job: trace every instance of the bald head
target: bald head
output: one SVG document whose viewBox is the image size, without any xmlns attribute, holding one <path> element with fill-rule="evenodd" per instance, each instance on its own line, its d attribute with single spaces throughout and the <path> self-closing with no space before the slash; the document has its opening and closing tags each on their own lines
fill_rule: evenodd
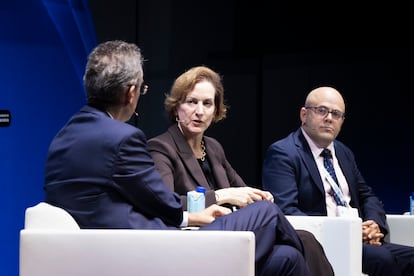
<svg viewBox="0 0 414 276">
<path fill-rule="evenodd" d="M 331 87 L 323 86 L 325 87 L 320 87 L 316 88 L 309 93 L 305 101 L 305 106 L 313 106 L 318 104 L 322 102 L 326 102 L 331 103 L 337 105 L 342 112 L 345 112 L 345 105 L 344 100 L 341 94 L 335 89 Z"/>
</svg>

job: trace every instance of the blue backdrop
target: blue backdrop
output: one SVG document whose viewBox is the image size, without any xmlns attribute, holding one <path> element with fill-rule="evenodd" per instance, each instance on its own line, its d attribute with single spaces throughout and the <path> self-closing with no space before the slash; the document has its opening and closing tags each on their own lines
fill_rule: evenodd
<svg viewBox="0 0 414 276">
<path fill-rule="evenodd" d="M 1 85 L 0 100 L 0 110 L 9 110 L 11 114 L 11 124 L 7 127 L 0 127 L 0 182 L 2 190 L 2 198 L 0 205 L 3 215 L 1 222 L 1 242 L 0 275 L 18 275 L 19 245 L 19 232 L 24 226 L 24 212 L 27 207 L 36 204 L 44 198 L 43 191 L 44 163 L 48 146 L 52 138 L 69 117 L 85 103 L 85 96 L 82 83 L 82 77 L 87 55 L 96 44 L 96 37 L 86 0 L 13 0 L 0 3 L 0 81 Z"/>
</svg>

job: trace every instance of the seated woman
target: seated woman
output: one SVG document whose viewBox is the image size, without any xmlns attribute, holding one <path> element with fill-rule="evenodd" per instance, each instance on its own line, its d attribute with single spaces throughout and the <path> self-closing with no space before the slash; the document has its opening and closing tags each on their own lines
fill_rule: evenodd
<svg viewBox="0 0 414 276">
<path fill-rule="evenodd" d="M 148 144 L 149 150 L 164 181 L 171 190 L 177 192 L 181 197 L 182 205 L 186 208 L 188 191 L 195 190 L 198 185 L 206 188 L 206 207 L 212 204 L 224 205 L 233 208 L 242 208 L 256 201 L 266 200 L 273 201 L 273 197 L 270 192 L 248 186 L 232 167 L 226 158 L 223 148 L 216 139 L 203 135 L 212 122 L 217 122 L 225 118 L 227 110 L 224 100 L 224 90 L 220 75 L 206 66 L 198 66 L 190 69 L 177 78 L 165 100 L 165 108 L 172 123 L 168 130 L 160 135 L 149 140 Z M 297 230 L 305 248 L 305 257 L 312 275 L 333 275 L 333 270 L 325 255 L 322 247 L 310 232 Z"/>
</svg>

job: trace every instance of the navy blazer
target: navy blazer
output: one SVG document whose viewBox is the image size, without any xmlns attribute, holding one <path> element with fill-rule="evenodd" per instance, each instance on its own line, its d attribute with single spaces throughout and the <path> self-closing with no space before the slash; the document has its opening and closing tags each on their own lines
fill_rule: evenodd
<svg viewBox="0 0 414 276">
<path fill-rule="evenodd" d="M 183 209 L 178 194 L 171 192 L 163 182 L 147 149 L 146 138 L 141 130 L 129 124 L 112 119 L 104 112 L 89 106 L 84 106 L 79 112 L 75 114 L 58 133 L 50 144 L 46 164 L 45 181 L 44 186 L 46 202 L 65 209 L 70 213 L 82 228 L 107 228 L 162 229 L 179 227 L 183 218 Z"/>
<path fill-rule="evenodd" d="M 283 139 L 277 141 L 270 145 L 266 152 L 262 172 L 262 184 L 264 189 L 268 190 L 273 194 L 275 201 L 286 215 L 327 215 L 324 186 L 320 174 L 310 148 L 300 128 L 297 131 L 293 132 Z M 335 139 L 334 144 L 336 157 L 347 181 L 351 197 L 350 206 L 358 209 L 359 215 L 363 221 L 369 220 L 373 220 L 380 226 L 381 230 L 384 234 L 388 233 L 386 222 L 385 212 L 382 204 L 362 176 L 357 166 L 353 152 L 349 148 L 339 141 Z"/>
<path fill-rule="evenodd" d="M 149 139 L 148 144 L 149 150 L 164 181 L 171 190 L 176 192 L 181 195 L 182 204 L 186 210 L 187 195 L 187 191 L 195 190 L 196 186 L 202 186 L 206 188 L 206 206 L 216 203 L 215 194 L 214 190 L 210 187 L 204 174 L 197 160 L 184 136 L 176 124 L 172 124 L 167 131 L 156 137 Z M 218 189 L 232 187 L 245 187 L 247 185 L 232 167 L 226 158 L 223 148 L 217 140 L 211 137 L 204 136 L 206 151 L 206 157 L 209 163 Z"/>
</svg>

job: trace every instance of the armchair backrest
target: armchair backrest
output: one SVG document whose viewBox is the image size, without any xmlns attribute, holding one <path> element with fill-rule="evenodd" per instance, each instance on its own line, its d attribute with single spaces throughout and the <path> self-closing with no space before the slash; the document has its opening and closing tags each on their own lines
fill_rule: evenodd
<svg viewBox="0 0 414 276">
<path fill-rule="evenodd" d="M 410 246 L 414 246 L 414 215 L 407 215 L 387 214 L 387 224 L 389 228 L 389 234 L 385 238 L 386 241 L 399 244 Z"/>
<path fill-rule="evenodd" d="M 79 230 L 80 228 L 76 222 L 73 218 L 68 212 L 63 209 L 49 204 L 44 202 L 40 202 L 35 206 L 27 208 L 25 212 L 25 220 L 24 227 L 27 229 L 54 229 Z"/>
</svg>

